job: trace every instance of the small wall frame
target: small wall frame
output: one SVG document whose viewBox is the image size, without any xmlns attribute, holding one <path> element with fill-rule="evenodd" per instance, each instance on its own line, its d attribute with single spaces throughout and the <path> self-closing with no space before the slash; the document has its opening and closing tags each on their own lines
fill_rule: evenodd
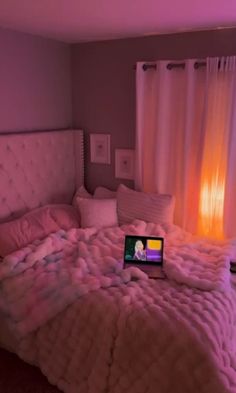
<svg viewBox="0 0 236 393">
<path fill-rule="evenodd" d="M 118 178 L 132 180 L 134 179 L 134 150 L 130 149 L 116 149 L 115 154 L 115 177 Z"/>
<path fill-rule="evenodd" d="M 92 163 L 109 164 L 111 163 L 110 150 L 110 135 L 108 134 L 90 134 L 90 158 Z"/>
</svg>

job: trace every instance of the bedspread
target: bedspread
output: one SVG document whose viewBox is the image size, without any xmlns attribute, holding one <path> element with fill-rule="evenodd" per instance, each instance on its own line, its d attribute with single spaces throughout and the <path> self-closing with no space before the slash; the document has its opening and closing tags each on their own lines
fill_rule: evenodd
<svg viewBox="0 0 236 393">
<path fill-rule="evenodd" d="M 91 393 L 110 392 L 114 393 L 129 392 L 182 393 L 189 392 L 236 393 L 236 359 L 235 355 L 236 335 L 236 299 L 229 280 L 229 260 L 233 250 L 228 243 L 211 243 L 195 238 L 173 225 L 162 226 L 136 221 L 131 225 L 97 231 L 93 229 L 86 230 L 74 229 L 67 232 L 61 231 L 6 257 L 0 267 L 0 309 L 8 315 L 15 333 L 21 339 L 17 353 L 27 361 L 39 366 L 50 381 L 65 392 Z M 122 259 L 125 233 L 165 236 L 165 266 L 169 280 L 149 280 L 145 274 L 136 268 L 122 269 Z"/>
</svg>

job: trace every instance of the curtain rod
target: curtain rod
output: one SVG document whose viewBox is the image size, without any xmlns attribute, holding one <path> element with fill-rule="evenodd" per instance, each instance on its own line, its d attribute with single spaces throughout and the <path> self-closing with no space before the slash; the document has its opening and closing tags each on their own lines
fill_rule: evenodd
<svg viewBox="0 0 236 393">
<path fill-rule="evenodd" d="M 180 68 L 184 69 L 185 67 L 185 62 L 177 63 L 173 63 L 171 62 L 167 64 L 166 68 L 169 70 L 170 70 L 173 68 Z M 148 70 L 149 69 L 156 69 L 156 67 L 157 67 L 155 63 L 144 63 L 142 67 L 144 71 Z M 201 61 L 197 61 L 194 63 L 194 67 L 195 69 L 199 69 L 201 67 L 205 67 L 207 63 L 203 60 Z M 222 63 L 222 60 L 219 60 L 218 63 L 218 68 L 220 68 Z M 227 63 L 225 59 L 224 61 L 224 65 L 228 64 Z M 133 68 L 136 70 L 136 64 Z"/>
<path fill-rule="evenodd" d="M 174 68 L 180 68 L 184 69 L 185 68 L 185 64 L 184 62 L 182 63 L 168 63 L 167 65 L 167 69 L 170 70 Z M 145 63 L 142 67 L 144 71 L 148 70 L 149 69 L 156 69 L 156 64 L 149 63 L 151 64 Z M 196 61 L 194 64 L 194 68 L 197 69 L 201 67 L 207 66 L 205 61 Z M 136 66 L 134 66 L 135 71 L 136 70 Z"/>
</svg>

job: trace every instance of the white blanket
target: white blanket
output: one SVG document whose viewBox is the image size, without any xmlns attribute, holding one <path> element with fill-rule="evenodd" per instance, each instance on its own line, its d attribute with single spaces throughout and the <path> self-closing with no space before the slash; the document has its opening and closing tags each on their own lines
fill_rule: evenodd
<svg viewBox="0 0 236 393">
<path fill-rule="evenodd" d="M 181 392 L 236 393 L 235 345 L 236 341 L 235 321 L 236 317 L 235 295 L 230 286 L 229 275 L 229 260 L 233 251 L 228 243 L 213 244 L 194 238 L 174 225 L 162 226 L 137 221 L 132 225 L 98 231 L 77 229 L 66 232 L 62 231 L 6 257 L 0 267 L 0 309 L 8 315 L 16 335 L 21 338 L 18 352 L 25 359 L 40 366 L 51 382 L 58 385 L 64 392 L 144 392 L 149 391 L 164 393 Z M 138 268 L 122 269 L 124 234 L 159 235 L 165 237 L 165 267 L 169 280 L 160 281 L 150 280 Z"/>
</svg>

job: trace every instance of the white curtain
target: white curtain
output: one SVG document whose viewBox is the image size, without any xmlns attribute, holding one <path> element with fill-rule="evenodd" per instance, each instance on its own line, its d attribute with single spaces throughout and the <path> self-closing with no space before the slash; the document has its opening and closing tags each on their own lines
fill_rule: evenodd
<svg viewBox="0 0 236 393">
<path fill-rule="evenodd" d="M 170 61 L 156 61 L 156 68 L 151 68 L 145 71 L 141 62 L 137 64 L 136 77 L 136 111 L 137 115 L 136 124 L 136 188 L 149 192 L 170 193 L 176 196 L 175 222 L 191 232 L 215 237 L 232 236 L 236 235 L 236 177 L 233 172 L 236 164 L 236 110 L 235 90 L 236 66 L 235 56 L 227 58 L 207 58 L 205 67 L 195 68 L 196 59 L 184 60 L 185 67 L 175 67 L 171 69 L 167 67 Z"/>
</svg>

